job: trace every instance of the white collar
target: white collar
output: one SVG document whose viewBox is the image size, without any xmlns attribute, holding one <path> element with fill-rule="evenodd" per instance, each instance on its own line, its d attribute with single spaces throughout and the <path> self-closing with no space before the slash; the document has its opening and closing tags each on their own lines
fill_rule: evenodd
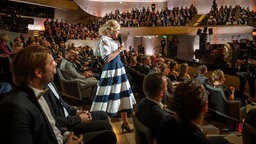
<svg viewBox="0 0 256 144">
<path fill-rule="evenodd" d="M 163 105 L 162 102 L 159 102 L 147 97 L 146 96 L 147 99 L 155 103 L 160 106 L 161 109 L 163 109 Z"/>
</svg>

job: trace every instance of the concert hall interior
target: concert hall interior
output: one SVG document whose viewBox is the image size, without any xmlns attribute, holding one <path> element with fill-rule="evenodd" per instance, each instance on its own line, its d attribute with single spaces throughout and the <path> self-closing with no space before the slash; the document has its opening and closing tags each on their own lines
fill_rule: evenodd
<svg viewBox="0 0 256 144">
<path fill-rule="evenodd" d="M 187 79 L 194 79 L 201 74 L 210 80 L 209 89 L 207 84 L 203 84 L 208 93 L 209 109 L 204 118 L 202 129 L 207 139 L 216 136 L 221 136 L 230 143 L 239 144 L 256 143 L 255 134 L 247 134 L 245 127 L 245 120 L 249 111 L 256 108 L 255 84 L 256 76 L 256 0 L 250 0 L 149 0 L 56 0 L 52 1 L 46 0 L 0 0 L 0 84 L 10 83 L 14 88 L 10 67 L 13 56 L 23 48 L 36 45 L 44 46 L 50 50 L 59 70 L 62 61 L 67 54 L 69 49 L 74 49 L 76 56 L 74 62 L 79 73 L 90 73 L 89 77 L 94 77 L 99 81 L 103 69 L 105 65 L 103 60 L 95 54 L 101 39 L 99 32 L 100 27 L 107 21 L 113 19 L 120 23 L 120 37 L 116 40 L 119 46 L 124 44 L 124 52 L 120 53 L 120 58 L 124 66 L 131 89 L 136 101 L 132 113 L 127 117 L 133 131 L 124 126 L 121 117 L 113 117 L 109 118 L 119 144 L 139 144 L 139 140 L 148 136 L 134 120 L 136 104 L 145 97 L 143 86 L 143 81 L 146 76 L 158 71 L 164 71 L 159 63 L 164 63 L 167 67 L 169 73 L 165 75 L 170 79 L 173 89 L 170 95 L 163 104 L 163 109 L 172 109 L 171 102 L 175 96 L 173 92 L 177 85 Z M 82 89 L 80 84 L 76 87 L 69 83 L 63 72 L 54 75 L 54 81 L 64 100 L 69 104 L 79 109 L 90 110 L 96 92 L 91 96 L 83 96 L 88 90 Z M 244 96 L 245 105 L 240 107 L 241 102 L 237 111 L 228 103 L 231 103 L 224 90 L 220 89 L 223 102 L 219 101 L 215 104 L 209 93 L 216 88 L 212 77 L 216 69 L 222 70 L 225 75 L 222 79 L 225 86 L 233 88 Z M 178 64 L 174 69 L 177 73 L 175 79 L 171 78 L 172 73 L 171 64 Z M 198 67 L 204 64 L 207 68 L 207 73 L 199 73 Z M 182 76 L 182 66 L 187 64 L 188 66 L 185 72 L 189 77 Z M 145 73 L 136 66 L 146 65 L 149 71 Z M 151 135 L 152 141 L 156 144 L 157 138 Z M 4 92 L 0 86 L 0 95 Z M 214 96 L 219 96 L 216 91 Z M 253 140 L 247 137 L 254 137 Z M 224 105 L 218 107 L 220 103 Z M 256 126 L 252 130 L 256 131 Z M 123 132 L 125 127 L 127 131 Z M 232 101 L 240 101 L 236 99 Z"/>
</svg>

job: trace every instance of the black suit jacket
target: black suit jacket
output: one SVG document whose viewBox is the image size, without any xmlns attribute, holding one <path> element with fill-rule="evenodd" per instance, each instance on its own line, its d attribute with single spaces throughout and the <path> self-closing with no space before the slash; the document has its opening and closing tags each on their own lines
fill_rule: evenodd
<svg viewBox="0 0 256 144">
<path fill-rule="evenodd" d="M 0 120 L 0 139 L 7 140 L 9 144 L 57 144 L 57 140 L 47 118 L 39 104 L 35 95 L 31 88 L 25 86 L 21 89 L 17 89 L 13 91 L 7 95 L 1 97 L 0 104 L 0 115 L 3 116 Z"/>
<path fill-rule="evenodd" d="M 189 123 L 186 125 L 182 128 L 181 127 L 181 131 L 180 135 L 181 134 L 183 138 L 181 143 L 199 144 L 210 144 L 211 142 L 207 140 L 205 136 L 201 130 L 195 125 L 191 123 Z"/>
<path fill-rule="evenodd" d="M 157 143 L 160 144 L 176 144 L 181 143 L 180 140 L 179 127 L 176 116 L 172 115 L 165 117 L 160 124 L 158 134 L 159 132 L 159 138 L 158 136 Z"/>
<path fill-rule="evenodd" d="M 66 103 L 61 97 L 61 95 L 58 96 L 60 96 L 59 99 L 56 97 L 50 89 L 48 86 L 48 88 L 49 90 L 43 95 L 50 108 L 52 114 L 55 117 L 56 121 L 61 128 L 62 132 L 63 132 L 67 129 L 65 128 L 69 129 L 73 126 L 80 123 L 81 121 L 80 117 L 77 114 L 76 116 L 76 112 L 77 110 Z M 65 115 L 63 108 L 64 106 L 69 114 L 68 118 L 67 116 L 66 118 Z M 57 93 L 59 94 L 56 87 L 54 83 L 52 83 Z"/>
<path fill-rule="evenodd" d="M 164 119 L 160 125 L 159 132 L 158 144 L 165 144 L 169 143 L 176 144 L 210 144 L 211 142 L 207 140 L 205 136 L 199 128 L 195 125 L 191 123 L 184 124 L 182 125 L 178 122 L 177 118 L 173 117 L 174 116 L 169 116 Z"/>
<path fill-rule="evenodd" d="M 81 121 L 80 117 L 76 114 L 77 109 L 67 104 L 61 97 L 61 96 L 56 88 L 56 87 L 53 82 L 52 84 L 53 86 L 56 91 L 59 95 L 59 99 L 55 96 L 53 92 L 49 89 L 46 94 L 43 95 L 51 110 L 52 115 L 54 115 L 56 121 L 62 132 L 65 132 L 66 130 L 70 131 L 74 131 L 77 134 L 92 132 L 92 131 L 111 130 L 112 132 L 112 127 L 109 121 L 107 113 L 103 111 L 97 111 L 91 112 L 91 116 L 94 118 L 89 123 L 85 122 L 86 123 L 82 122 Z M 66 117 L 63 109 L 64 106 L 67 111 L 69 115 L 69 116 Z"/>
<path fill-rule="evenodd" d="M 169 113 L 168 113 L 161 108 L 158 104 L 146 98 L 142 99 L 137 105 L 136 114 L 135 112 L 137 119 L 141 122 L 151 130 L 152 134 L 153 137 L 156 138 L 158 137 L 158 132 L 159 126 L 161 122 L 165 117 L 169 115 Z"/>
<path fill-rule="evenodd" d="M 148 75 L 152 70 L 150 66 L 142 64 L 140 68 L 139 69 L 140 72 L 146 75 Z"/>
</svg>

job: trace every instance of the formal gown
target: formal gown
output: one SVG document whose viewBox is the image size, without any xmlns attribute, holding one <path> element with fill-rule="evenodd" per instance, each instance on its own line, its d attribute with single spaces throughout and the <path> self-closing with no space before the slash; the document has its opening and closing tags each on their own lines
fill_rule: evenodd
<svg viewBox="0 0 256 144">
<path fill-rule="evenodd" d="M 128 112 L 128 113 L 132 112 L 133 106 L 136 102 L 130 85 L 129 81 L 127 77 L 126 72 L 119 55 L 109 62 L 107 62 L 107 60 L 110 54 L 118 49 L 118 43 L 114 40 L 111 38 L 106 36 L 102 36 L 100 40 L 95 54 L 101 56 L 105 63 L 101 76 L 100 81 L 98 84 L 96 95 L 93 102 L 91 109 L 91 111 L 95 111 L 100 110 L 106 111 L 110 117 L 120 116 L 119 115 L 120 112 Z"/>
</svg>

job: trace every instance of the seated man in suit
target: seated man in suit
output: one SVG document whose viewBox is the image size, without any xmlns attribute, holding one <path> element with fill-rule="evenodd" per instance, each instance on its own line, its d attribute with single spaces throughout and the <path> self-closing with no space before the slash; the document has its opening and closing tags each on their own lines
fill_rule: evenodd
<svg viewBox="0 0 256 144">
<path fill-rule="evenodd" d="M 148 74 L 153 72 L 153 70 L 151 66 L 151 60 L 149 56 L 145 56 L 143 57 L 142 58 L 142 64 L 139 68 L 138 71 L 146 75 L 148 75 Z"/>
<path fill-rule="evenodd" d="M 158 130 L 160 122 L 167 116 L 170 114 L 163 109 L 162 99 L 166 96 L 167 86 L 167 82 L 166 78 L 163 74 L 159 73 L 151 73 L 153 74 L 146 75 L 143 82 L 143 89 L 146 96 L 146 98 L 141 99 L 137 105 L 136 109 L 135 114 L 138 120 L 150 129 L 152 134 L 153 138 L 158 138 L 159 134 L 158 135 Z"/>
<path fill-rule="evenodd" d="M 112 132 L 112 127 L 109 120 L 107 113 L 102 111 L 96 111 L 89 113 L 91 112 L 85 111 L 80 111 L 69 105 L 61 98 L 56 87 L 53 83 L 48 83 L 47 87 L 48 91 L 43 95 L 46 101 L 50 107 L 51 111 L 55 117 L 56 120 L 60 126 L 61 127 L 66 128 L 70 131 L 74 131 L 75 134 L 87 133 L 89 132 L 105 130 L 111 130 Z"/>
<path fill-rule="evenodd" d="M 12 63 L 13 80 L 16 87 L 15 91 L 2 99 L 0 103 L 0 114 L 6 115 L 4 119 L 0 119 L 0 128 L 6 130 L 0 132 L 0 138 L 8 138 L 9 143 L 18 144 L 54 144 L 64 144 L 77 138 L 72 132 L 65 129 L 60 128 L 52 112 L 43 95 L 47 93 L 44 89 L 45 85 L 53 81 L 56 70 L 56 65 L 57 65 L 49 51 L 38 46 L 33 46 L 22 50 L 16 54 Z M 111 131 L 96 131 L 89 133 L 83 133 L 81 136 L 83 137 L 82 141 L 76 144 L 88 143 L 95 144 L 107 142 L 106 143 L 116 144 L 116 135 Z"/>
<path fill-rule="evenodd" d="M 82 85 L 89 85 L 93 86 L 92 93 L 93 97 L 95 94 L 97 89 L 97 85 L 99 81 L 94 77 L 92 72 L 88 71 L 84 72 L 85 73 L 80 73 L 78 69 L 76 69 L 76 65 L 73 63 L 73 59 L 74 61 L 76 55 L 75 50 L 69 48 L 64 59 L 63 57 L 62 60 L 60 64 L 60 70 L 61 70 L 63 75 L 65 79 L 71 80 L 75 80 L 79 81 Z"/>
<path fill-rule="evenodd" d="M 66 144 L 74 139 L 75 137 L 72 132 L 68 133 L 64 136 L 55 124 L 55 120 L 51 121 L 50 115 L 46 115 L 45 107 L 47 110 L 47 105 L 42 106 L 43 101 L 40 97 L 40 93 L 44 91 L 43 90 L 44 85 L 53 80 L 53 77 L 56 70 L 56 64 L 53 59 L 50 53 L 46 50 L 37 46 L 38 47 L 29 47 L 18 52 L 12 61 L 12 71 L 14 84 L 15 86 L 13 91 L 9 94 L 1 97 L 0 106 L 0 114 L 5 117 L 0 119 L 0 127 L 2 131 L 0 133 L 0 139 L 8 139 L 8 143 L 17 144 L 55 144 L 59 143 Z M 83 142 L 77 142 L 77 144 L 81 144 Z"/>
</svg>

